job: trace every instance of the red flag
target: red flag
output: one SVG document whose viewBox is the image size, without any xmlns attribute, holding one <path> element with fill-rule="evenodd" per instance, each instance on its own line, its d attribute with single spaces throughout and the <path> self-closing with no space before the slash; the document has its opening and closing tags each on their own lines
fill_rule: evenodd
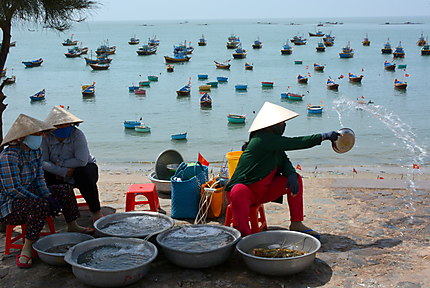
<svg viewBox="0 0 430 288">
<path fill-rule="evenodd" d="M 65 106 L 63 105 L 59 105 L 61 108 L 65 108 Z"/>
<path fill-rule="evenodd" d="M 381 180 L 385 178 L 383 177 L 381 177 L 378 175 L 377 179 L 381 179 Z"/>
<path fill-rule="evenodd" d="M 364 68 L 362 68 L 362 72 L 364 72 Z"/>
<path fill-rule="evenodd" d="M 306 66 L 306 69 L 309 69 L 309 66 Z"/>
<path fill-rule="evenodd" d="M 209 166 L 210 164 L 199 152 L 198 155 L 198 160 L 201 164 L 205 166 Z"/>
<path fill-rule="evenodd" d="M 405 74 L 405 77 L 409 77 L 409 74 Z"/>
<path fill-rule="evenodd" d="M 287 86 L 288 90 L 290 87 L 291 86 Z"/>
<path fill-rule="evenodd" d="M 420 166 L 417 164 L 413 164 L 413 169 L 420 169 Z"/>
<path fill-rule="evenodd" d="M 353 169 L 353 173 L 358 174 L 357 170 L 354 168 Z"/>
<path fill-rule="evenodd" d="M 360 97 L 363 99 L 366 97 L 362 96 Z"/>
<path fill-rule="evenodd" d="M 296 169 L 301 170 L 302 170 L 301 166 L 298 164 L 296 167 Z"/>
</svg>

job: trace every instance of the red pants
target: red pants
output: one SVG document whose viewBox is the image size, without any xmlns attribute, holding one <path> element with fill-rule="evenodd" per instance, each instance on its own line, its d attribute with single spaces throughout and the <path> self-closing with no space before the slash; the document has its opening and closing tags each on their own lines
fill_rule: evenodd
<svg viewBox="0 0 430 288">
<path fill-rule="evenodd" d="M 290 213 L 290 221 L 294 222 L 299 221 L 303 221 L 304 217 L 303 208 L 303 185 L 301 176 L 298 174 L 299 191 L 296 196 L 292 196 L 287 186 L 288 178 L 278 174 L 276 170 L 273 170 L 270 174 L 260 181 L 248 185 L 242 184 L 238 184 L 234 185 L 230 192 L 227 193 L 227 199 L 232 205 L 232 213 L 237 226 L 236 228 L 245 236 L 251 234 L 251 231 L 248 220 L 249 212 L 249 208 L 251 205 L 267 203 L 274 200 L 287 193 L 287 196 Z"/>
</svg>

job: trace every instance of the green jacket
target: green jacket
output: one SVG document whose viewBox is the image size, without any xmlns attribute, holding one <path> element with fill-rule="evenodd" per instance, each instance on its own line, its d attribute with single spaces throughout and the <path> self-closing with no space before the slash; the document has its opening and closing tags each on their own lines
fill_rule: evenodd
<svg viewBox="0 0 430 288">
<path fill-rule="evenodd" d="M 295 169 L 284 151 L 304 149 L 310 148 L 321 144 L 322 138 L 320 134 L 316 134 L 307 136 L 295 137 L 287 137 L 281 136 L 265 131 L 260 131 L 250 141 L 247 147 L 240 158 L 236 169 L 230 180 L 226 186 L 226 191 L 230 191 L 233 186 L 238 183 L 245 184 L 250 184 L 258 181 L 264 178 L 277 167 L 281 174 L 287 176 L 295 172 Z"/>
</svg>

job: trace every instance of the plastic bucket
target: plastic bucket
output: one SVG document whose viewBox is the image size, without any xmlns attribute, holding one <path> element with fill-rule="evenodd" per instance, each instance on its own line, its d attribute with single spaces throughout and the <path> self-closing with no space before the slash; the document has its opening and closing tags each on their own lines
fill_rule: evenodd
<svg viewBox="0 0 430 288">
<path fill-rule="evenodd" d="M 230 178 L 233 175 L 238 163 L 239 159 L 243 152 L 244 151 L 231 151 L 226 154 L 226 157 L 228 161 L 228 174 Z"/>
</svg>

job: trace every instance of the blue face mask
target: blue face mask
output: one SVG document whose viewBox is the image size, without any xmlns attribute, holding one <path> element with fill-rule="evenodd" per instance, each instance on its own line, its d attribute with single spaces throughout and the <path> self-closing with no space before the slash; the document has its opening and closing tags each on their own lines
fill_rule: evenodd
<svg viewBox="0 0 430 288">
<path fill-rule="evenodd" d="M 53 131 L 52 134 L 59 138 L 65 138 L 69 137 L 72 131 L 73 127 L 74 126 L 70 126 L 63 128 L 59 128 Z"/>
<path fill-rule="evenodd" d="M 42 140 L 42 136 L 28 135 L 28 137 L 27 135 L 23 141 L 23 142 L 26 146 L 32 150 L 36 150 L 40 148 Z"/>
</svg>

